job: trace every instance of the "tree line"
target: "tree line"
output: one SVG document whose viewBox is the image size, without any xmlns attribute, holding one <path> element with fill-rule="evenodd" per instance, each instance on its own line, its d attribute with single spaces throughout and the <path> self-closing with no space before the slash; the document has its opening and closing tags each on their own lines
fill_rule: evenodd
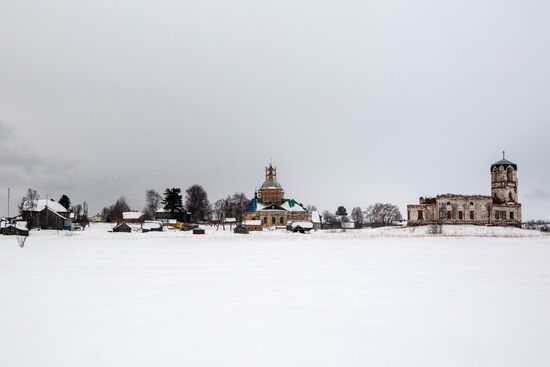
<svg viewBox="0 0 550 367">
<path fill-rule="evenodd" d="M 153 189 L 146 190 L 145 197 L 145 205 L 143 209 L 143 220 L 152 220 L 156 218 L 156 213 L 161 209 L 172 214 L 170 215 L 176 219 L 184 221 L 189 216 L 191 221 L 196 223 L 206 221 L 212 218 L 213 215 L 219 219 L 224 219 L 233 217 L 240 221 L 249 202 L 249 200 L 244 193 L 236 193 L 211 204 L 206 191 L 201 185 L 196 184 L 189 187 L 185 192 L 185 201 L 180 188 L 167 188 L 162 195 Z M 123 220 L 122 213 L 130 210 L 130 207 L 123 195 L 115 203 L 110 206 L 103 208 L 101 214 L 105 221 L 112 222 Z"/>
<path fill-rule="evenodd" d="M 334 213 L 327 210 L 324 211 L 322 215 L 324 223 L 331 225 L 343 222 L 355 222 L 356 227 L 360 228 L 365 226 L 372 227 L 390 226 L 394 223 L 403 219 L 398 206 L 390 203 L 377 203 L 369 206 L 364 210 L 359 207 L 356 207 L 352 209 L 351 215 L 348 215 L 346 208 L 340 205 Z"/>
</svg>

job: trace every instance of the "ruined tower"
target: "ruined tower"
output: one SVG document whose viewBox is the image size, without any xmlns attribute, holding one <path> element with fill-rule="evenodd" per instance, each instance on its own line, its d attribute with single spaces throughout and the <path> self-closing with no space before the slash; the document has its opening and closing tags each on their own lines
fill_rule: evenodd
<svg viewBox="0 0 550 367">
<path fill-rule="evenodd" d="M 517 165 L 505 159 L 505 152 L 503 152 L 503 159 L 495 163 L 491 167 L 491 184 L 492 189 L 491 192 L 494 202 L 499 204 L 512 203 L 518 203 L 518 195 L 517 188 L 518 184 L 517 169 Z"/>
</svg>

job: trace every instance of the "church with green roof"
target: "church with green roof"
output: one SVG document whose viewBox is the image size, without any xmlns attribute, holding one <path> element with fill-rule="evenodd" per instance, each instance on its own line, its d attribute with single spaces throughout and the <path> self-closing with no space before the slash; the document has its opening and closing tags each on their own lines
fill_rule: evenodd
<svg viewBox="0 0 550 367">
<path fill-rule="evenodd" d="M 277 179 L 277 169 L 270 164 L 265 170 L 265 180 L 250 202 L 244 214 L 244 224 L 250 223 L 255 225 L 259 224 L 263 227 L 284 227 L 289 223 L 295 221 L 310 221 L 310 214 L 303 204 L 292 198 L 285 198 L 284 191 Z"/>
</svg>

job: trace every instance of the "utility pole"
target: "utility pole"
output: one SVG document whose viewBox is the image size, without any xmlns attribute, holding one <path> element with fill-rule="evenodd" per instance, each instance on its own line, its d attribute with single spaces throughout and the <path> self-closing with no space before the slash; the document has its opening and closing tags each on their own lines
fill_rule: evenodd
<svg viewBox="0 0 550 367">
<path fill-rule="evenodd" d="M 10 218 L 10 189 L 8 186 L 8 204 L 7 217 Z"/>
</svg>

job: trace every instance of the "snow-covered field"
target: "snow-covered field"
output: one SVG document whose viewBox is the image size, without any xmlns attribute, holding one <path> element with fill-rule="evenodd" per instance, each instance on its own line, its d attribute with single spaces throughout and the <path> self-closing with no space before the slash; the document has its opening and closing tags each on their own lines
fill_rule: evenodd
<svg viewBox="0 0 550 367">
<path fill-rule="evenodd" d="M 446 227 L 442 236 L 425 236 L 425 228 L 319 232 L 303 235 L 279 231 L 237 235 L 209 230 L 203 237 L 180 232 L 116 234 L 107 232 L 105 225 L 95 225 L 91 230 L 75 233 L 33 232 L 24 249 L 18 247 L 15 237 L 0 237 L 0 366 L 296 366 L 548 366 L 550 362 L 550 237 L 522 230 L 475 227 Z"/>
</svg>

